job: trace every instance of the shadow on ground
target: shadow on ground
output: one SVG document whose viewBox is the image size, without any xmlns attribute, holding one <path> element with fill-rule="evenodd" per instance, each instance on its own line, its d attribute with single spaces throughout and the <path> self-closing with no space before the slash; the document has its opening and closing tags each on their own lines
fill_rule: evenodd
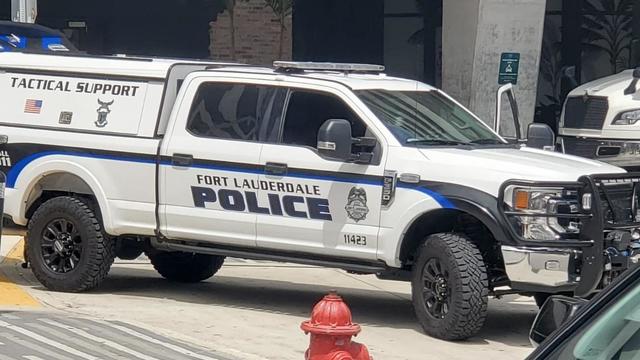
<svg viewBox="0 0 640 360">
<path fill-rule="evenodd" d="M 162 279 L 153 270 L 143 267 L 114 267 L 108 278 L 99 289 L 82 295 L 87 297 L 112 294 L 150 298 L 167 299 L 184 303 L 219 306 L 298 316 L 305 318 L 309 316 L 312 306 L 330 290 L 335 289 L 345 298 L 352 310 L 355 321 L 366 327 L 385 327 L 411 330 L 423 333 L 414 316 L 411 302 L 407 294 L 310 284 L 280 280 L 255 279 L 221 274 L 205 282 L 197 284 L 179 284 Z M 482 331 L 474 338 L 464 342 L 459 342 L 460 346 L 469 345 L 485 344 L 490 341 L 521 347 L 530 346 L 526 335 L 538 309 L 532 302 L 518 303 L 512 298 L 500 300 L 490 299 L 488 319 Z M 23 285 L 40 290 L 45 290 L 41 285 L 30 278 L 30 272 L 16 267 L 22 280 L 15 279 Z M 261 267 L 256 267 L 254 271 L 260 271 Z"/>
</svg>

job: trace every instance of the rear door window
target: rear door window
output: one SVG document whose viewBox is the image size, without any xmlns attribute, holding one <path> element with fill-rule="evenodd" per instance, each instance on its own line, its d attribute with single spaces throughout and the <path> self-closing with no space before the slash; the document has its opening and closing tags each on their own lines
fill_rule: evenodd
<svg viewBox="0 0 640 360">
<path fill-rule="evenodd" d="M 204 83 L 199 88 L 191 109 L 186 129 L 195 136 L 234 140 L 266 142 L 273 143 L 277 141 L 287 90 L 283 88 L 261 85 L 225 83 Z"/>
</svg>

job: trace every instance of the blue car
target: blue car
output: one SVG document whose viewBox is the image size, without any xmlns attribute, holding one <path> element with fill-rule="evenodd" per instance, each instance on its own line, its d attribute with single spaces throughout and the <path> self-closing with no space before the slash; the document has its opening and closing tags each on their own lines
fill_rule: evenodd
<svg viewBox="0 0 640 360">
<path fill-rule="evenodd" d="M 40 25 L 0 21 L 0 52 L 13 52 L 17 51 L 24 52 L 34 52 L 39 53 L 46 52 L 70 52 L 77 53 L 78 49 L 60 32 Z"/>
</svg>

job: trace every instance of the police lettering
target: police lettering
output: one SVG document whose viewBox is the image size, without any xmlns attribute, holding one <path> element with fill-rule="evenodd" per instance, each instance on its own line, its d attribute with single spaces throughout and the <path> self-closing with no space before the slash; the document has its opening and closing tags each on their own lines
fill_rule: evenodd
<svg viewBox="0 0 640 360">
<path fill-rule="evenodd" d="M 92 83 L 84 82 L 80 82 L 72 86 L 70 81 L 66 81 L 47 79 L 39 79 L 35 78 L 27 79 L 25 78 L 11 77 L 11 86 L 14 88 L 36 90 L 42 90 L 62 92 L 71 92 L 104 95 L 134 97 L 138 92 L 140 86 L 113 84 Z"/>
<path fill-rule="evenodd" d="M 206 208 L 208 204 L 218 203 L 222 209 L 229 211 L 245 212 L 246 211 L 253 213 L 300 218 L 331 221 L 332 217 L 327 199 L 292 195 L 287 195 L 281 196 L 277 194 L 268 194 L 268 204 L 261 204 L 255 192 L 249 191 L 242 192 L 238 190 L 228 189 L 221 189 L 217 191 L 211 188 L 192 186 L 191 189 L 194 205 L 199 208 Z"/>
</svg>

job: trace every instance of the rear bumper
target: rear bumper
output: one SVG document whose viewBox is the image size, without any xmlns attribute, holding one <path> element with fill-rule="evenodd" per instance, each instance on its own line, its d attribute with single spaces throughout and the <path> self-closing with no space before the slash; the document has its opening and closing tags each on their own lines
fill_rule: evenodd
<svg viewBox="0 0 640 360">
<path fill-rule="evenodd" d="M 580 281 L 578 266 L 582 259 L 582 252 L 576 249 L 519 247 L 502 246 L 501 249 L 506 271 L 511 283 L 511 287 L 517 290 L 537 292 L 552 292 L 571 291 L 575 289 Z"/>
</svg>

